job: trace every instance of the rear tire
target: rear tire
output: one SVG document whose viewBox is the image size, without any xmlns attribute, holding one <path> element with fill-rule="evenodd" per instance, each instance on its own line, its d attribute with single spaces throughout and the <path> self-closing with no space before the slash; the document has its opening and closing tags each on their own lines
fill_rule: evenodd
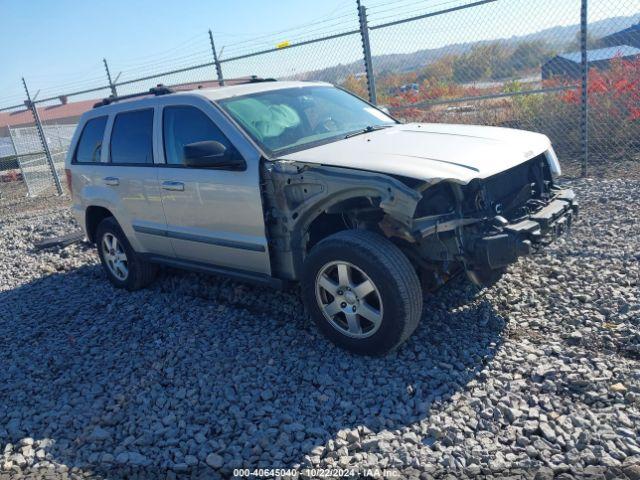
<svg viewBox="0 0 640 480">
<path fill-rule="evenodd" d="M 144 260 L 141 256 L 134 251 L 115 218 L 109 217 L 101 221 L 96 230 L 96 243 L 101 263 L 110 282 L 117 288 L 122 288 L 132 291 L 146 287 L 155 279 L 157 272 L 157 266 Z"/>
<path fill-rule="evenodd" d="M 361 230 L 349 230 L 336 233 L 319 242 L 312 250 L 305 261 L 302 277 L 302 294 L 308 312 L 323 333 L 338 346 L 359 354 L 370 355 L 383 355 L 395 349 L 405 341 L 416 329 L 422 314 L 423 295 L 419 280 L 415 270 L 405 255 L 390 241 L 378 234 Z"/>
</svg>

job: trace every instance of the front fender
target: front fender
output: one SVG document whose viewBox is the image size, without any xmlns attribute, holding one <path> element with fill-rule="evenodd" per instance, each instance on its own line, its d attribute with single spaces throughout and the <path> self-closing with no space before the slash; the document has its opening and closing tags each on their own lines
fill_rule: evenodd
<svg viewBox="0 0 640 480">
<path fill-rule="evenodd" d="M 292 279 L 299 278 L 304 257 L 304 236 L 310 224 L 321 214 L 335 205 L 353 198 L 367 198 L 373 202 L 398 224 L 405 227 L 409 231 L 412 225 L 412 219 L 421 194 L 391 176 L 379 173 L 343 168 L 301 163 L 280 161 L 265 164 L 265 203 L 268 207 L 267 216 L 271 219 L 270 242 L 278 258 L 278 270 L 286 277 Z"/>
</svg>

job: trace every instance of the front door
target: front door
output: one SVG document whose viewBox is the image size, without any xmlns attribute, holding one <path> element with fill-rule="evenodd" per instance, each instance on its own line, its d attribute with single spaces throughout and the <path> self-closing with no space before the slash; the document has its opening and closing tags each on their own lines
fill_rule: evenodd
<svg viewBox="0 0 640 480">
<path fill-rule="evenodd" d="M 188 167 L 184 165 L 184 146 L 195 142 L 208 141 L 218 141 L 228 149 L 236 149 L 213 120 L 221 114 L 210 105 L 185 104 L 164 105 L 161 122 L 165 165 L 158 170 L 158 177 L 167 226 L 167 234 L 171 241 L 176 258 L 238 270 L 270 275 L 270 267 L 259 184 L 259 162 L 255 159 L 247 159 L 247 168 L 243 171 Z"/>
</svg>

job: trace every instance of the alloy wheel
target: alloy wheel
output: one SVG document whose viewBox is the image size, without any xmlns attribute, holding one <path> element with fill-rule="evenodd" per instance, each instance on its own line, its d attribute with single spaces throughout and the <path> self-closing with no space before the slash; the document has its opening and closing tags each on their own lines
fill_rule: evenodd
<svg viewBox="0 0 640 480">
<path fill-rule="evenodd" d="M 342 261 L 334 261 L 326 264 L 320 269 L 316 279 L 316 298 L 321 311 L 329 323 L 344 335 L 355 338 L 367 338 L 374 334 L 381 326 L 383 315 L 383 307 L 382 298 L 376 286 L 369 276 L 359 268 L 350 263 Z"/>
<path fill-rule="evenodd" d="M 122 245 L 114 235 L 110 233 L 106 233 L 103 237 L 102 242 L 102 252 L 106 265 L 109 270 L 118 280 L 123 281 L 127 278 L 129 273 L 127 256 Z"/>
</svg>

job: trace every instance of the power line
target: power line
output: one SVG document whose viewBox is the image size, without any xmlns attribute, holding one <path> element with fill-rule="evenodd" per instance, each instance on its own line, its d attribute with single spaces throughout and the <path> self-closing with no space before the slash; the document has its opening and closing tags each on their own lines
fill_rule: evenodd
<svg viewBox="0 0 640 480">
<path fill-rule="evenodd" d="M 174 52 L 185 48 L 196 43 L 197 41 L 201 40 L 203 46 L 207 45 L 207 39 L 208 40 L 204 34 L 196 34 L 183 41 L 171 47 L 162 50 L 162 52 L 153 53 L 137 57 L 129 57 L 125 62 L 114 62 L 123 67 L 135 65 L 138 65 L 145 62 L 171 58 Z"/>
<path fill-rule="evenodd" d="M 258 49 L 263 49 L 267 46 L 273 46 L 280 41 L 286 40 L 291 44 L 315 37 L 321 37 L 330 36 L 336 33 L 339 33 L 355 28 L 352 22 L 343 21 L 313 29 L 308 29 L 303 33 L 301 33 L 296 36 L 287 36 L 283 35 L 249 45 L 238 47 L 239 43 L 225 48 L 225 57 L 235 56 L 242 52 L 244 53 Z M 323 35 L 317 35 L 320 31 Z"/>
<path fill-rule="evenodd" d="M 305 27 L 316 26 L 329 22 L 333 22 L 337 20 L 349 17 L 355 18 L 355 8 L 353 14 L 345 14 L 331 18 L 328 18 L 323 20 L 310 22 L 296 27 L 286 29 L 268 34 L 251 38 L 243 41 L 237 42 L 231 45 L 226 48 L 233 48 L 239 45 L 250 43 L 259 40 L 268 38 L 272 38 L 276 36 L 285 34 L 293 32 L 299 30 L 304 29 L 308 31 L 309 30 Z M 326 28 L 325 26 L 320 28 Z"/>
<path fill-rule="evenodd" d="M 193 59 L 203 59 L 201 58 L 211 59 L 211 53 L 210 49 L 197 51 L 190 54 L 161 61 L 152 61 L 143 63 L 131 68 L 117 69 L 115 70 L 122 70 L 123 74 L 132 72 L 148 70 L 151 67 L 162 65 L 169 63 L 174 67 L 178 63 L 184 64 L 188 61 L 193 61 Z"/>
<path fill-rule="evenodd" d="M 329 20 L 351 16 L 351 13 L 333 17 L 334 14 L 339 10 L 344 10 L 353 8 L 353 2 L 349 0 L 348 3 L 344 2 L 339 2 L 339 5 L 333 10 L 327 14 L 319 17 L 312 21 L 301 24 L 298 24 L 281 31 L 271 32 L 264 32 L 260 33 L 256 32 L 252 34 L 240 34 L 214 30 L 214 34 L 218 35 L 239 36 L 256 35 L 241 43 L 257 39 L 264 38 L 289 32 L 290 31 L 298 30 L 302 28 Z"/>
<path fill-rule="evenodd" d="M 130 71 L 125 71 L 116 83 L 117 84 L 133 81 L 137 78 L 144 77 L 151 75 L 162 75 L 166 72 L 171 72 L 175 70 L 189 69 L 196 70 L 204 65 L 211 63 L 213 59 L 209 58 L 193 59 L 191 62 L 179 64 L 171 64 L 171 66 L 164 65 L 155 67 L 151 66 L 144 70 Z"/>
<path fill-rule="evenodd" d="M 380 14 L 392 11 L 398 12 L 396 8 L 385 9 L 374 11 L 369 15 L 371 19 L 385 19 L 395 17 L 410 18 L 412 15 L 412 13 L 422 12 L 428 9 L 446 6 L 454 4 L 464 4 L 459 0 L 451 0 L 429 5 L 425 5 L 419 8 L 411 10 L 403 10 L 402 12 L 390 15 L 379 17 L 377 16 Z M 412 7 L 412 6 L 421 4 L 424 0 L 422 2 L 413 0 L 411 2 L 401 6 L 404 8 Z"/>
<path fill-rule="evenodd" d="M 54 90 L 62 90 L 62 89 L 78 87 L 80 85 L 86 85 L 90 83 L 94 82 L 102 84 L 106 82 L 106 78 L 104 74 L 97 77 L 87 78 L 75 81 L 62 84 L 53 84 L 55 85 L 40 88 L 41 94 L 44 92 L 50 92 Z"/>
</svg>

